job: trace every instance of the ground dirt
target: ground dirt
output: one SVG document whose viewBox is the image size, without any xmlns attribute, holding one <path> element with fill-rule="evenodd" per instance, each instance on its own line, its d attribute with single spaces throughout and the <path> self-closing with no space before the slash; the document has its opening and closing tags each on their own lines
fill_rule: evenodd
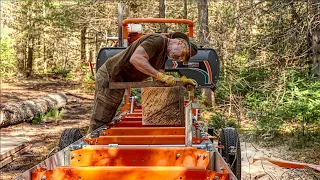
<svg viewBox="0 0 320 180">
<path fill-rule="evenodd" d="M 69 81 L 57 78 L 49 78 L 37 77 L 39 78 L 25 79 L 17 79 L 1 83 L 1 104 L 18 102 L 20 101 L 37 98 L 52 93 L 62 92 L 66 94 L 68 98 L 68 102 L 60 118 L 54 120 L 46 123 L 43 122 L 38 124 L 24 123 L 0 129 L 1 136 L 12 137 L 12 141 L 16 138 L 22 138 L 27 140 L 29 145 L 26 152 L 21 155 L 16 157 L 15 161 L 0 169 L 0 180 L 10 179 L 39 163 L 44 160 L 52 149 L 57 146 L 61 134 L 65 129 L 75 127 L 80 128 L 84 131 L 86 131 L 90 118 L 93 100 L 93 92 L 85 92 L 81 83 Z"/>
</svg>

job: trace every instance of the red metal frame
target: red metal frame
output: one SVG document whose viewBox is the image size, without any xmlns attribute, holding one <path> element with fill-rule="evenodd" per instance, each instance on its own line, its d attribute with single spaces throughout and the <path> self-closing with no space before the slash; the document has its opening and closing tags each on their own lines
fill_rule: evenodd
<svg viewBox="0 0 320 180">
<path fill-rule="evenodd" d="M 102 135 L 106 136 L 106 135 L 110 136 L 111 134 L 112 136 L 119 135 L 184 135 L 185 133 L 185 128 L 183 127 L 119 127 L 117 128 L 112 128 L 105 130 L 102 131 Z"/>
<path fill-rule="evenodd" d="M 101 180 L 105 179 L 120 180 L 168 180 L 166 179 L 175 180 L 214 180 L 216 175 L 220 180 L 225 180 L 229 179 L 229 175 L 225 173 L 221 173 L 213 172 L 204 168 L 198 167 L 190 167 L 174 166 L 170 167 L 164 166 L 151 167 L 145 166 L 129 166 L 131 167 L 123 166 L 119 167 L 111 166 L 104 167 L 98 166 L 93 167 L 59 167 L 52 170 L 45 170 L 40 168 L 32 174 L 32 179 L 36 179 L 57 180 L 72 179 L 89 180 Z"/>
<path fill-rule="evenodd" d="M 86 148 L 73 151 L 70 157 L 70 165 L 73 166 L 180 166 L 199 167 L 208 168 L 209 164 L 209 153 L 206 151 L 193 148 L 157 148 L 135 147 L 122 147 L 118 148 L 112 147 L 108 148 L 96 147 L 90 147 Z M 178 153 L 180 156 L 176 157 Z"/>
<path fill-rule="evenodd" d="M 128 145 L 174 145 L 181 144 L 181 145 L 185 144 L 185 135 L 125 135 L 117 136 L 119 135 L 115 136 L 100 136 L 96 138 L 86 138 L 84 139 L 88 144 L 93 145 L 107 145 L 111 144 Z M 192 139 L 192 143 L 195 144 L 199 144 L 208 139 L 204 138 L 199 138 L 193 137 Z"/>
<path fill-rule="evenodd" d="M 122 121 L 114 124 L 114 126 L 121 124 L 125 124 L 130 127 L 111 127 L 102 131 L 100 136 L 93 138 L 83 138 L 90 145 L 81 149 L 71 151 L 69 158 L 70 165 L 65 167 L 61 166 L 48 170 L 39 168 L 32 172 L 32 179 L 43 179 L 44 177 L 48 180 L 77 179 L 85 180 L 98 179 L 115 179 L 119 180 L 126 179 L 151 179 L 155 180 L 160 179 L 193 179 L 205 180 L 218 178 L 228 180 L 231 174 L 223 163 L 218 165 L 225 168 L 218 171 L 212 171 L 212 161 L 217 161 L 207 151 L 191 147 L 140 147 L 135 145 L 181 145 L 185 144 L 185 127 L 151 127 L 142 125 L 142 116 L 141 107 L 138 107 L 131 113 L 121 116 Z M 201 138 L 194 136 L 192 139 L 194 145 L 199 144 L 205 140 L 209 140 L 206 138 Z M 109 147 L 110 144 L 118 144 L 120 147 Z M 120 145 L 129 145 L 124 148 Z M 104 146 L 94 146 L 96 145 L 106 145 Z M 135 119 L 135 121 L 127 121 L 130 120 Z M 193 127 L 197 127 L 195 123 Z"/>
</svg>

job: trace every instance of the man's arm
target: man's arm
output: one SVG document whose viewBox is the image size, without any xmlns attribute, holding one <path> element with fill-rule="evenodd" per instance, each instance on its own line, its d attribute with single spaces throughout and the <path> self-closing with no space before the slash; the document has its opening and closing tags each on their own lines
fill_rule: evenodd
<svg viewBox="0 0 320 180">
<path fill-rule="evenodd" d="M 134 53 L 132 55 L 130 59 L 130 63 L 137 69 L 145 74 L 146 74 L 152 77 L 156 77 L 159 72 L 155 69 L 153 68 L 149 62 L 149 57 L 147 53 L 143 47 L 139 46 L 138 46 Z"/>
<path fill-rule="evenodd" d="M 167 75 L 164 74 L 153 68 L 149 62 L 149 57 L 147 53 L 143 47 L 140 46 L 139 45 L 133 54 L 130 59 L 130 63 L 137 69 L 142 72 L 160 81 L 165 83 L 166 86 L 172 86 L 176 84 L 176 80 L 173 76 Z"/>
</svg>

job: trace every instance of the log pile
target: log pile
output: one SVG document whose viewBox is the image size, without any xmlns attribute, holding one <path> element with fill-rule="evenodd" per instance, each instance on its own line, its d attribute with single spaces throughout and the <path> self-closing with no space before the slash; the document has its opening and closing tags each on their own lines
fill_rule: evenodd
<svg viewBox="0 0 320 180">
<path fill-rule="evenodd" d="M 142 88 L 142 124 L 145 125 L 184 125 L 184 94 L 183 87 L 153 87 L 149 88 Z"/>
<path fill-rule="evenodd" d="M 6 127 L 12 125 L 30 121 L 37 116 L 41 114 L 45 114 L 54 109 L 59 109 L 65 107 L 67 103 L 67 97 L 65 94 L 61 93 L 57 93 L 53 94 L 50 94 L 44 97 L 38 98 L 38 99 L 22 101 L 21 102 L 4 105 L 1 105 L 0 110 L 0 128 Z"/>
</svg>

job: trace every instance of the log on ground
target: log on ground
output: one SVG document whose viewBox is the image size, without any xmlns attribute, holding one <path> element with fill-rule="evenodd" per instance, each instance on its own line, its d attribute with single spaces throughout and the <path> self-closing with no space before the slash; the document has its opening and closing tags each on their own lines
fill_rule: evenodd
<svg viewBox="0 0 320 180">
<path fill-rule="evenodd" d="M 54 109 L 59 109 L 65 107 L 67 103 L 67 97 L 65 94 L 61 93 L 56 93 L 54 94 L 50 94 L 46 96 L 38 98 L 38 99 L 22 101 L 17 103 L 7 104 L 1 106 L 0 113 L 0 128 L 5 127 L 12 125 L 18 124 L 24 122 L 28 122 L 30 121 L 37 116 L 41 114 L 45 114 Z"/>
<path fill-rule="evenodd" d="M 184 126 L 184 91 L 183 87 L 160 87 L 154 88 L 142 88 L 142 125 L 179 125 Z"/>
</svg>

